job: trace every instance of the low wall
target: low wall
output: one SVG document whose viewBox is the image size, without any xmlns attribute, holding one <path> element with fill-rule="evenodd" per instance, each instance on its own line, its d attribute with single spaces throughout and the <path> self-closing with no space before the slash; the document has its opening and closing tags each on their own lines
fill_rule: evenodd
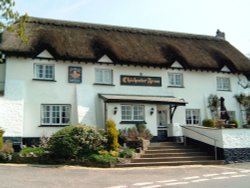
<svg viewBox="0 0 250 188">
<path fill-rule="evenodd" d="M 218 147 L 218 150 L 222 151 L 223 157 L 226 162 L 237 161 L 250 161 L 250 129 L 231 129 L 227 128 L 221 129 L 209 128 L 197 126 L 182 126 L 183 132 L 183 136 L 186 137 L 190 138 L 197 141 L 197 142 L 201 142 L 211 146 L 215 146 Z"/>
</svg>

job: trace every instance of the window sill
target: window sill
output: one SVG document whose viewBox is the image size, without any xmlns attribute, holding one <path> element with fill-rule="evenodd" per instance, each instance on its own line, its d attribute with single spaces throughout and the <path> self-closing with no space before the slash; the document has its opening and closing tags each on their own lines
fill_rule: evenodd
<svg viewBox="0 0 250 188">
<path fill-rule="evenodd" d="M 39 125 L 41 126 L 37 126 L 40 127 L 65 127 L 70 125 Z"/>
<path fill-rule="evenodd" d="M 121 121 L 120 124 L 148 124 L 144 121 Z"/>
<path fill-rule="evenodd" d="M 217 91 L 230 92 L 231 92 L 231 90 L 227 90 L 217 89 Z"/>
<path fill-rule="evenodd" d="M 41 81 L 54 82 L 58 82 L 56 80 L 52 80 L 42 79 L 32 79 L 32 80 L 37 81 Z"/>
<path fill-rule="evenodd" d="M 116 86 L 114 84 L 110 84 L 100 83 L 95 83 L 92 85 L 96 85 L 107 86 Z"/>
<path fill-rule="evenodd" d="M 168 86 L 168 88 L 184 88 L 184 86 Z"/>
</svg>

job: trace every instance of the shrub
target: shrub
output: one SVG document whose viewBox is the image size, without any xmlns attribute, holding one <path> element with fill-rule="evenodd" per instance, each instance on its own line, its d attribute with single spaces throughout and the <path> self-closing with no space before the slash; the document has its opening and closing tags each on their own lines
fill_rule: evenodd
<svg viewBox="0 0 250 188">
<path fill-rule="evenodd" d="M 63 159 L 82 158 L 82 157 L 87 156 L 93 153 L 97 153 L 100 150 L 104 149 L 104 147 L 107 142 L 107 137 L 104 130 L 98 129 L 84 125 L 71 125 L 60 130 L 51 136 L 48 143 L 48 148 L 51 153 L 52 156 L 55 157 Z"/>
<path fill-rule="evenodd" d="M 121 130 L 120 129 L 119 137 L 126 142 L 129 141 L 137 141 L 141 139 L 149 140 L 153 137 L 149 130 L 148 130 L 144 124 L 137 124 L 136 127 L 130 128 L 126 130 L 127 129 Z"/>
<path fill-rule="evenodd" d="M 7 140 L 3 145 L 3 146 L 0 152 L 0 161 L 4 162 L 9 161 L 12 159 L 12 156 L 14 152 L 13 145 L 11 141 Z"/>
<path fill-rule="evenodd" d="M 97 154 L 93 154 L 89 156 L 88 159 L 89 161 L 94 162 L 100 164 L 107 164 L 116 163 L 117 161 L 117 157 L 112 156 L 109 154 L 101 155 Z"/>
<path fill-rule="evenodd" d="M 120 152 L 120 157 L 123 158 L 131 158 L 135 152 L 135 150 L 133 149 L 125 149 Z"/>
<path fill-rule="evenodd" d="M 119 132 L 118 131 L 116 128 L 116 124 L 115 123 L 112 119 L 108 119 L 106 122 L 106 126 L 108 139 L 108 143 L 109 149 L 113 150 L 117 150 L 119 146 L 118 139 Z"/>
<path fill-rule="evenodd" d="M 45 149 L 42 147 L 24 147 L 19 153 L 20 156 L 23 157 L 40 157 L 44 155 L 45 153 Z"/>
<path fill-rule="evenodd" d="M 2 149 L 3 145 L 3 136 L 4 132 L 0 127 L 0 151 Z"/>
<path fill-rule="evenodd" d="M 112 150 L 108 153 L 112 156 L 115 157 L 119 157 L 120 153 L 117 151 Z"/>
<path fill-rule="evenodd" d="M 214 120 L 210 119 L 205 119 L 202 121 L 202 125 L 206 127 L 215 127 L 215 123 Z"/>
<path fill-rule="evenodd" d="M 229 124 L 234 124 L 235 126 L 233 127 L 237 128 L 238 126 L 238 121 L 236 120 L 231 120 L 230 119 Z"/>
</svg>

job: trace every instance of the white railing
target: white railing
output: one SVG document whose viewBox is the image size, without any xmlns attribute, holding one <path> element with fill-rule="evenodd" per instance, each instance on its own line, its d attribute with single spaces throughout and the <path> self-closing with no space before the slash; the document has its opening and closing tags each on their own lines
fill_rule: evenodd
<svg viewBox="0 0 250 188">
<path fill-rule="evenodd" d="M 214 156 L 216 161 L 217 159 L 217 144 L 218 140 L 214 138 L 199 132 L 192 129 L 187 126 L 180 126 L 185 129 L 185 130 L 184 132 L 183 130 L 184 143 L 186 146 L 186 137 L 187 137 L 203 142 L 205 138 L 206 139 L 210 140 L 211 143 L 211 140 L 213 144 L 212 144 L 214 147 Z M 190 137 L 189 134 L 185 134 L 185 132 L 186 130 L 187 132 L 191 132 L 191 133 L 193 136 L 196 135 L 198 136 L 195 138 L 194 137 Z M 201 139 L 198 139 L 196 138 L 200 138 Z M 204 143 L 206 143 L 205 141 Z"/>
</svg>

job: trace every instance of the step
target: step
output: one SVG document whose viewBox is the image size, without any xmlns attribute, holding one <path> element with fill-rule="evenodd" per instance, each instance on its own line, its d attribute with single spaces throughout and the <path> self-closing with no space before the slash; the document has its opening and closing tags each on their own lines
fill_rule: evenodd
<svg viewBox="0 0 250 188">
<path fill-rule="evenodd" d="M 175 145 L 170 145 L 168 146 L 148 146 L 148 148 L 146 149 L 151 150 L 157 150 L 172 149 L 176 149 L 174 148 L 178 149 L 182 149 L 183 148 L 184 149 L 193 148 L 189 146 L 178 145 L 174 146 Z"/>
<path fill-rule="evenodd" d="M 206 160 L 204 161 L 189 161 L 173 162 L 159 162 L 143 163 L 133 163 L 121 164 L 117 164 L 116 167 L 139 167 L 156 166 L 172 166 L 189 165 L 223 165 L 224 163 L 224 161 L 220 160 Z"/>
<path fill-rule="evenodd" d="M 183 147 L 183 144 L 182 143 L 170 142 L 157 142 L 155 143 L 150 143 L 150 146 L 175 146 L 182 145 Z"/>
<path fill-rule="evenodd" d="M 189 156 L 207 156 L 207 153 L 205 152 L 180 152 L 176 153 L 165 153 L 149 154 L 141 154 L 141 156 L 139 157 L 144 158 L 150 158 L 165 157 L 174 157 Z"/>
<path fill-rule="evenodd" d="M 214 157 L 210 156 L 187 156 L 183 157 L 166 157 L 150 158 L 135 158 L 131 160 L 131 163 L 140 163 L 161 162 L 180 161 L 199 161 L 210 160 L 214 160 Z"/>
<path fill-rule="evenodd" d="M 175 153 L 182 152 L 180 153 L 187 152 L 192 152 L 199 151 L 199 150 L 191 148 L 172 148 L 174 149 L 169 149 L 153 150 L 147 150 L 146 149 L 145 154 L 153 154 L 168 153 Z"/>
</svg>

